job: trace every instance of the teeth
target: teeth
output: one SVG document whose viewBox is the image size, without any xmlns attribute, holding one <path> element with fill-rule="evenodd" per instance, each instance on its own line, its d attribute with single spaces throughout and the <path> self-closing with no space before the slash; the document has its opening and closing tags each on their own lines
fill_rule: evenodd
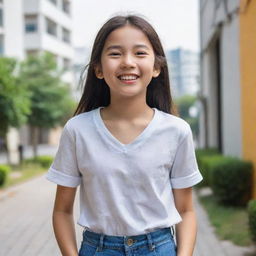
<svg viewBox="0 0 256 256">
<path fill-rule="evenodd" d="M 137 79 L 137 76 L 129 75 L 127 76 L 120 76 L 120 79 L 123 80 L 133 80 Z"/>
</svg>

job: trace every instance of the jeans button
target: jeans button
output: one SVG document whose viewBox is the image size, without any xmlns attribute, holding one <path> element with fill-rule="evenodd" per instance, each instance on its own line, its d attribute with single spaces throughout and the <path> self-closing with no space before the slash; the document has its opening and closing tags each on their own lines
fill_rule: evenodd
<svg viewBox="0 0 256 256">
<path fill-rule="evenodd" d="M 134 240 L 129 238 L 127 241 L 127 245 L 129 246 L 133 245 L 134 242 L 132 241 Z"/>
</svg>

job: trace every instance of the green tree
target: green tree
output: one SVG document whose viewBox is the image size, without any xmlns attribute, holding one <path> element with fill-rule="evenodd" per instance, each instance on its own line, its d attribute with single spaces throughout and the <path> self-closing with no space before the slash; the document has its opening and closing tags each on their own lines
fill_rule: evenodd
<svg viewBox="0 0 256 256">
<path fill-rule="evenodd" d="M 0 121 L 0 136 L 6 139 L 6 135 L 8 131 L 9 127 L 18 127 L 27 121 L 27 116 L 30 112 L 30 105 L 29 94 L 25 86 L 18 83 L 17 77 L 14 75 L 15 71 L 18 67 L 17 61 L 12 58 L 6 58 L 2 57 L 0 60 Z M 7 156 L 9 156 L 8 153 L 8 148 L 7 151 Z"/>
<path fill-rule="evenodd" d="M 190 125 L 193 132 L 195 136 L 198 136 L 199 130 L 199 122 L 198 117 L 192 117 L 190 114 L 190 108 L 194 106 L 196 102 L 197 98 L 195 96 L 191 95 L 186 95 L 179 98 L 175 99 L 175 103 L 177 106 L 180 117 L 187 121 Z"/>
<path fill-rule="evenodd" d="M 34 156 L 37 156 L 38 135 L 40 127 L 45 128 L 52 128 L 63 123 L 65 118 L 67 120 L 67 113 L 71 113 L 73 105 L 73 101 L 71 97 L 68 85 L 61 80 L 61 72 L 57 70 L 57 65 L 53 55 L 45 52 L 44 54 L 35 56 L 29 56 L 21 65 L 19 78 L 21 82 L 26 84 L 31 94 L 31 112 L 28 117 L 28 123 L 31 127 L 31 132 Z"/>
</svg>

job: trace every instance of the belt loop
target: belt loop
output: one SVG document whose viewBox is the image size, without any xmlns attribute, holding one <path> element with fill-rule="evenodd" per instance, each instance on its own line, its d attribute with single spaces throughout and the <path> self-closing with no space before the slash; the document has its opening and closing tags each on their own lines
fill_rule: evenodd
<svg viewBox="0 0 256 256">
<path fill-rule="evenodd" d="M 97 251 L 102 251 L 103 249 L 103 244 L 104 234 L 101 234 L 100 237 L 100 241 Z"/>
<path fill-rule="evenodd" d="M 152 240 L 151 234 L 149 233 L 146 234 L 148 241 L 150 251 L 153 251 L 155 248 L 155 246 Z"/>
<path fill-rule="evenodd" d="M 174 227 L 172 225 L 171 228 L 171 233 L 174 238 L 175 232 Z"/>
</svg>

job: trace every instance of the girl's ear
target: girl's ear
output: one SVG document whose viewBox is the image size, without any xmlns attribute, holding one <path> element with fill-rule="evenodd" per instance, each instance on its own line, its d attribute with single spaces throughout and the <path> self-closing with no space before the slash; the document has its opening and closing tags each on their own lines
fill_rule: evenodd
<svg viewBox="0 0 256 256">
<path fill-rule="evenodd" d="M 160 69 L 154 69 L 153 74 L 153 75 L 154 78 L 158 77 L 161 71 Z"/>
<path fill-rule="evenodd" d="M 103 79 L 104 78 L 103 74 L 101 70 L 101 67 L 97 65 L 95 68 L 95 74 L 98 79 Z"/>
</svg>

